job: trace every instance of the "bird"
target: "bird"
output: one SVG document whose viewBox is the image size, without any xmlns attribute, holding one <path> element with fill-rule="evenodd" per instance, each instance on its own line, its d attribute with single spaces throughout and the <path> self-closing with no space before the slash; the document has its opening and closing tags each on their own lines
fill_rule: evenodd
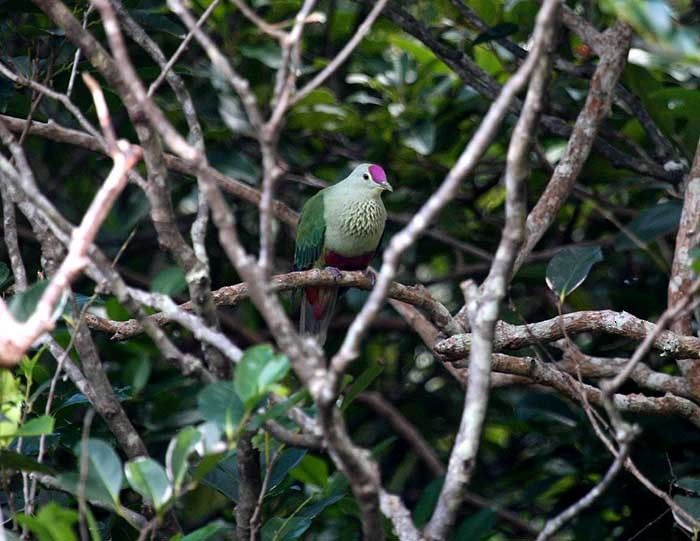
<svg viewBox="0 0 700 541">
<path fill-rule="evenodd" d="M 381 165 L 365 163 L 359 165 L 343 180 L 316 193 L 303 205 L 297 229 L 294 258 L 294 271 L 314 268 L 326 268 L 338 275 L 340 270 L 353 271 L 366 271 L 378 248 L 383 237 L 387 213 L 382 200 L 382 193 L 393 190 Z M 329 324 L 334 312 L 339 292 L 337 287 L 308 286 L 303 289 L 300 309 L 299 330 L 301 334 L 315 336 L 320 345 L 324 345 Z"/>
</svg>

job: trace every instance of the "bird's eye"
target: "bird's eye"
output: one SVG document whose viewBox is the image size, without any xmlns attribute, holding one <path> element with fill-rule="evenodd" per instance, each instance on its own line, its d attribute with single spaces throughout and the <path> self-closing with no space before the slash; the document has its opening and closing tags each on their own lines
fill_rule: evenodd
<svg viewBox="0 0 700 541">
<path fill-rule="evenodd" d="M 365 173 L 363 176 L 363 177 L 365 180 L 369 180 L 370 178 L 369 174 Z"/>
</svg>

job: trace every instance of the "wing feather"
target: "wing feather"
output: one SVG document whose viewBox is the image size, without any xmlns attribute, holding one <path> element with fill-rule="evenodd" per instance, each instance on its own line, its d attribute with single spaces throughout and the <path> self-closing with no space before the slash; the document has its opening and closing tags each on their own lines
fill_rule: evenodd
<svg viewBox="0 0 700 541">
<path fill-rule="evenodd" d="M 294 261 L 294 270 L 303 270 L 311 268 L 317 263 L 321 256 L 324 247 L 326 226 L 324 215 L 324 205 L 323 190 L 321 190 L 307 201 L 302 209 L 297 230 Z"/>
</svg>

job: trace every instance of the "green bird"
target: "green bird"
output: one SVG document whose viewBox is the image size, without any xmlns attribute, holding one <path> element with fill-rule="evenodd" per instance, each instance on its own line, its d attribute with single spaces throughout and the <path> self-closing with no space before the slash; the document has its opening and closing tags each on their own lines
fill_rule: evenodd
<svg viewBox="0 0 700 541">
<path fill-rule="evenodd" d="M 382 239 L 387 215 L 381 196 L 385 190 L 393 191 L 383 167 L 373 164 L 360 164 L 345 179 L 316 193 L 303 205 L 297 230 L 294 264 L 294 270 L 326 267 L 336 272 L 340 270 L 366 270 Z M 338 287 L 305 287 L 302 296 L 300 322 L 300 333 L 315 335 L 321 345 L 325 342 L 326 334 L 338 297 Z"/>
</svg>

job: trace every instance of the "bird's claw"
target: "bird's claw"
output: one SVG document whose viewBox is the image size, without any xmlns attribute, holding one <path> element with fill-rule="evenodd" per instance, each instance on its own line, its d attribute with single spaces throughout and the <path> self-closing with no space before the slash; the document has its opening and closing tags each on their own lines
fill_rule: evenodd
<svg viewBox="0 0 700 541">
<path fill-rule="evenodd" d="M 365 276 L 369 279 L 371 287 L 373 288 L 375 286 L 376 282 L 376 273 L 370 269 L 369 268 L 362 271 Z"/>
<path fill-rule="evenodd" d="M 342 272 L 336 267 L 331 266 L 327 266 L 326 265 L 325 270 L 330 272 L 332 275 L 334 279 L 334 281 L 338 281 L 340 280 L 342 276 Z"/>
</svg>

